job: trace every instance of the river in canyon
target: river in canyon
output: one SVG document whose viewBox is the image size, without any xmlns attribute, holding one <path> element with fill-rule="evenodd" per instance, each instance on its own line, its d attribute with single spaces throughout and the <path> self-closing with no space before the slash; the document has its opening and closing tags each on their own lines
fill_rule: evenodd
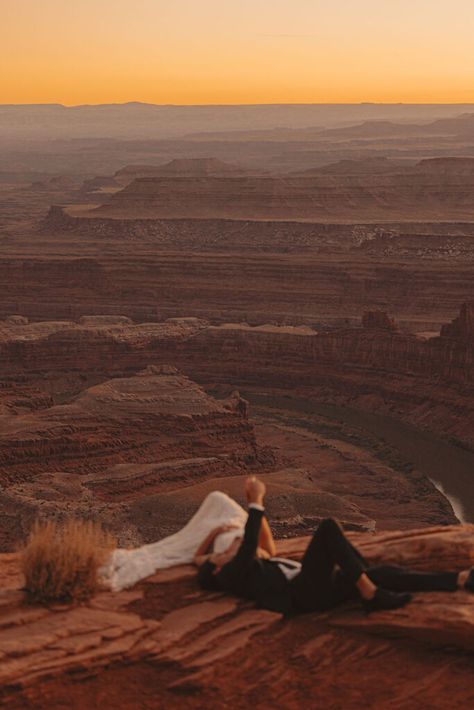
<svg viewBox="0 0 474 710">
<path fill-rule="evenodd" d="M 272 396 L 263 398 L 249 393 L 249 400 L 261 403 L 265 400 L 265 406 L 296 412 L 300 415 L 306 413 L 321 416 L 330 420 L 356 427 L 385 442 L 398 451 L 401 457 L 427 476 L 432 482 L 449 500 L 456 516 L 460 522 L 474 522 L 474 453 L 452 444 L 428 432 L 419 430 L 394 418 L 376 413 L 370 413 L 343 406 L 317 403 L 310 399 Z"/>
</svg>

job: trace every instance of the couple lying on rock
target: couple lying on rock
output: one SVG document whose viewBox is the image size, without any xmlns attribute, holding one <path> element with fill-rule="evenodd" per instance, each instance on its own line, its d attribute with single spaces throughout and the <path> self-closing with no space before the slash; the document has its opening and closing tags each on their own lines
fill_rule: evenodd
<svg viewBox="0 0 474 710">
<path fill-rule="evenodd" d="M 452 591 L 464 589 L 474 592 L 474 569 L 459 572 L 417 572 L 394 566 L 369 566 L 361 555 L 347 539 L 339 525 L 332 519 L 323 520 L 315 532 L 301 562 L 276 557 L 274 541 L 264 513 L 265 484 L 254 476 L 246 479 L 245 488 L 248 505 L 248 513 L 226 494 L 216 491 L 210 493 L 192 518 L 179 532 L 157 542 L 133 549 L 119 549 L 114 551 L 100 573 L 103 583 L 114 591 L 133 586 L 136 582 L 153 574 L 156 570 L 194 562 L 198 567 L 198 581 L 204 589 L 231 593 L 256 602 L 260 607 L 285 614 L 329 609 L 347 600 L 359 598 L 367 612 L 402 607 L 410 601 L 412 591 Z"/>
<path fill-rule="evenodd" d="M 198 580 L 203 589 L 227 592 L 256 602 L 259 607 L 285 614 L 326 610 L 350 599 L 359 598 L 366 612 L 394 609 L 407 605 L 411 598 L 410 592 L 427 591 L 454 591 L 463 588 L 474 592 L 474 568 L 459 573 L 453 572 L 426 573 L 407 570 L 396 566 L 368 566 L 363 557 L 348 540 L 337 522 L 330 518 L 323 520 L 313 535 L 301 562 L 275 557 L 275 545 L 264 511 L 265 484 L 254 476 L 245 483 L 249 510 L 245 528 L 236 523 L 216 527 L 205 538 L 195 554 L 194 562 L 198 567 Z M 221 551 L 214 549 L 217 537 L 230 533 L 234 538 L 227 548 Z"/>
</svg>

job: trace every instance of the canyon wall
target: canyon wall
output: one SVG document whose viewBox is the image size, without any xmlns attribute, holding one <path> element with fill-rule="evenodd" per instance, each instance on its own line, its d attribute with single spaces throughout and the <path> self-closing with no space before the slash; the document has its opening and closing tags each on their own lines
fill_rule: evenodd
<svg viewBox="0 0 474 710">
<path fill-rule="evenodd" d="M 62 519 L 70 515 L 98 519 L 120 537 L 121 544 L 140 544 L 174 532 L 192 515 L 206 494 L 217 487 L 240 499 L 243 473 L 257 470 L 268 478 L 274 525 L 285 534 L 305 531 L 319 520 L 322 513 L 336 516 L 348 526 L 371 530 L 377 523 L 385 527 L 443 524 L 456 521 L 450 505 L 423 474 L 380 445 L 314 420 L 316 404 L 329 404 L 388 415 L 473 450 L 474 446 L 474 344 L 472 328 L 473 303 L 464 305 L 460 317 L 438 337 L 423 338 L 401 332 L 394 321 L 381 311 L 366 312 L 360 325 L 318 332 L 307 326 L 224 324 L 218 327 L 198 318 L 174 318 L 163 322 L 135 324 L 123 316 L 85 316 L 76 321 L 29 322 L 20 314 L 0 323 L 0 368 L 5 373 L 0 390 L 0 513 L 0 548 L 9 549 L 24 537 L 37 515 Z M 304 422 L 265 419 L 265 412 L 258 413 L 258 402 L 289 411 L 298 398 L 307 401 L 307 425 L 316 424 L 316 437 L 310 438 Z M 247 396 L 255 400 L 257 416 L 248 420 Z"/>
<path fill-rule="evenodd" d="M 397 245 L 401 240 L 387 236 L 368 240 L 358 249 L 345 248 L 341 245 L 375 232 L 342 234 L 339 252 L 332 246 L 339 238 L 336 227 L 321 239 L 308 239 L 310 252 L 278 253 L 270 243 L 298 237 L 290 225 L 268 228 L 257 250 L 255 223 L 248 228 L 247 241 L 255 245 L 236 253 L 223 247 L 217 224 L 207 235 L 208 244 L 215 237 L 214 252 L 205 251 L 198 235 L 206 234 L 206 226 L 200 232 L 194 222 L 178 247 L 162 251 L 152 243 L 127 239 L 126 244 L 105 240 L 98 257 L 97 237 L 66 234 L 50 243 L 44 236 L 38 237 L 45 246 L 45 256 L 3 257 L 0 261 L 0 318 L 16 312 L 37 320 L 76 319 L 85 314 L 127 315 L 136 321 L 157 321 L 172 316 L 196 316 L 217 323 L 244 321 L 254 325 L 269 323 L 311 325 L 320 330 L 326 325 L 356 324 L 365 310 L 381 309 L 390 312 L 404 328 L 414 331 L 438 330 L 441 325 L 454 317 L 463 301 L 474 299 L 474 241 L 470 235 L 439 240 L 440 244 L 431 246 L 434 237 L 422 235 L 405 241 L 412 246 L 400 250 Z M 171 237 L 181 226 L 167 223 Z M 80 254 L 87 250 L 90 255 L 73 258 L 71 251 Z M 88 239 L 96 240 L 93 249 Z M 190 258 L 188 249 L 196 250 Z"/>
<path fill-rule="evenodd" d="M 364 327 L 341 328 L 319 333 L 308 327 L 248 326 L 240 324 L 213 326 L 197 319 L 175 319 L 161 324 L 88 326 L 70 323 L 19 325 L 4 325 L 0 351 L 0 361 L 13 379 L 25 372 L 64 372 L 71 379 L 83 372 L 103 373 L 136 371 L 150 364 L 171 363 L 196 380 L 205 383 L 232 383 L 240 387 L 267 386 L 277 389 L 290 389 L 295 393 L 306 391 L 320 401 L 339 402 L 400 415 L 418 425 L 473 446 L 474 343 L 471 329 L 473 304 L 466 304 L 459 319 L 439 336 L 427 339 L 399 332 L 394 323 L 378 312 L 364 316 Z"/>
</svg>

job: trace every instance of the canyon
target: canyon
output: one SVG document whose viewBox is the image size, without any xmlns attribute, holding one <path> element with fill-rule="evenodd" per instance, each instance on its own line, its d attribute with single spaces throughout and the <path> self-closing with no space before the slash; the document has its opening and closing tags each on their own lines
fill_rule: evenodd
<svg viewBox="0 0 474 710">
<path fill-rule="evenodd" d="M 318 415 L 318 404 L 338 405 L 391 416 L 472 451 L 474 445 L 472 304 L 464 304 L 459 317 L 436 337 L 427 338 L 400 332 L 395 322 L 380 311 L 366 313 L 359 327 L 335 329 L 320 333 L 306 326 L 251 326 L 240 324 L 212 325 L 198 318 L 177 318 L 158 323 L 135 324 L 125 317 L 88 316 L 76 321 L 28 323 L 24 317 L 12 317 L 0 324 L 0 362 L 9 375 L 2 389 L 0 452 L 3 508 L 15 510 L 16 526 L 5 516 L 4 545 L 11 545 L 26 532 L 41 503 L 44 511 L 61 513 L 61 497 L 67 504 L 64 509 L 80 511 L 108 523 L 123 542 L 145 542 L 178 528 L 184 511 L 191 513 L 207 492 L 218 485 L 239 498 L 239 476 L 248 471 L 260 471 L 275 488 L 274 517 L 278 529 L 300 529 L 317 521 L 310 509 L 337 515 L 356 528 L 395 527 L 402 521 L 430 524 L 453 521 L 453 512 L 424 474 L 411 467 L 386 446 L 366 441 L 358 427 L 337 426 L 328 416 Z M 348 481 L 357 474 L 359 490 L 347 494 Z M 307 403 L 297 417 L 292 410 L 302 397 Z M 212 398 L 187 378 L 191 377 L 219 399 Z M 256 408 L 250 420 L 247 396 Z M 282 504 L 278 497 L 284 493 L 289 502 Z"/>
<path fill-rule="evenodd" d="M 11 109 L 0 109 L 0 127 L 8 124 L 0 170 L 0 576 L 0 701 L 8 707 L 97 707 L 105 695 L 120 709 L 137 696 L 144 707 L 243 706 L 295 708 L 317 688 L 322 705 L 337 708 L 334 685 L 337 681 L 344 707 L 360 707 L 368 677 L 376 689 L 372 706 L 421 707 L 465 707 L 471 704 L 472 604 L 468 594 L 418 596 L 408 611 L 365 617 L 349 605 L 333 613 L 286 621 L 237 601 L 199 591 L 190 567 L 164 570 L 119 595 L 105 592 L 81 607 L 37 608 L 24 606 L 18 551 L 37 519 L 61 522 L 73 517 L 100 522 L 124 548 L 159 540 L 181 528 L 211 490 L 220 489 L 245 505 L 242 482 L 247 474 L 257 474 L 267 485 L 267 512 L 281 554 L 300 556 L 311 533 L 323 517 L 336 517 L 369 558 L 427 568 L 433 560 L 442 569 L 473 565 L 474 471 L 474 263 L 472 114 L 444 107 L 306 107 L 162 108 L 131 105 L 126 108 L 42 108 L 17 110 L 18 125 L 11 124 Z M 384 688 L 387 663 L 394 668 L 394 682 Z M 157 702 L 151 690 L 158 683 L 164 696 Z M 238 693 L 246 674 L 246 692 Z"/>
</svg>

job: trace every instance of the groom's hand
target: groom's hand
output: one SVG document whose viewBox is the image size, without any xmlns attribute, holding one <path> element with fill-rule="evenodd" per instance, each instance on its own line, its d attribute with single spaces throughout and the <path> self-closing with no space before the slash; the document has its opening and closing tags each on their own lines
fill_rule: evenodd
<svg viewBox="0 0 474 710">
<path fill-rule="evenodd" d="M 252 476 L 246 479 L 245 488 L 248 503 L 255 503 L 259 505 L 263 505 L 263 502 L 266 491 L 266 487 L 264 483 L 255 476 Z"/>
</svg>

